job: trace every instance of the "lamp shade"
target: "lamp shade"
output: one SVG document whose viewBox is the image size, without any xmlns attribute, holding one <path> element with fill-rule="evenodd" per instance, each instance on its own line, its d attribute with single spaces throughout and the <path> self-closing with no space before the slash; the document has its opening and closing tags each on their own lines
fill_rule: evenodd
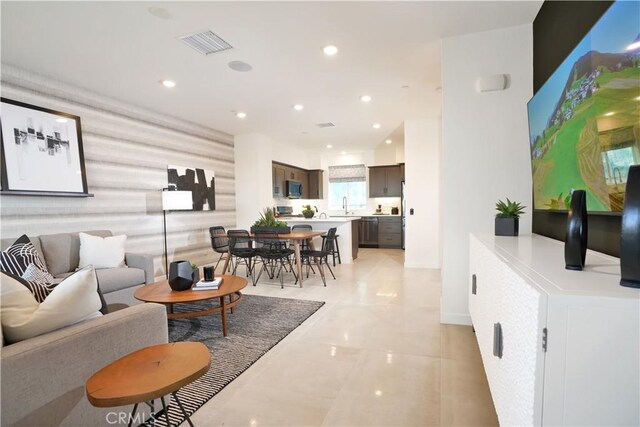
<svg viewBox="0 0 640 427">
<path fill-rule="evenodd" d="M 192 210 L 193 208 L 192 191 L 162 191 L 162 208 L 164 211 L 179 210 Z"/>
</svg>

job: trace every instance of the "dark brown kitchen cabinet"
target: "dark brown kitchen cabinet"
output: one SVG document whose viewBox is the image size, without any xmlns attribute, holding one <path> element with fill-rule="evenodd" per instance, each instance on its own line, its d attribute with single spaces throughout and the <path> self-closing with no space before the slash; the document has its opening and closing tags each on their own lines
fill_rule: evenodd
<svg viewBox="0 0 640 427">
<path fill-rule="evenodd" d="M 379 218 L 378 231 L 378 246 L 381 248 L 402 248 L 402 219 L 398 216 L 383 217 Z"/>
<path fill-rule="evenodd" d="M 309 190 L 309 199 L 323 199 L 323 170 L 312 170 L 308 172 L 309 182 L 308 186 Z"/>
<path fill-rule="evenodd" d="M 298 180 L 302 185 L 302 199 L 310 199 L 309 182 L 309 175 L 307 171 L 299 171 L 296 175 L 296 180 Z"/>
<path fill-rule="evenodd" d="M 302 186 L 302 199 L 323 199 L 323 181 L 322 170 L 308 170 L 285 164 L 276 162 L 272 162 L 273 197 L 279 198 L 286 197 L 286 180 L 292 180 L 299 181 Z"/>
<path fill-rule="evenodd" d="M 402 163 L 398 166 L 400 166 L 401 176 L 401 181 L 405 181 L 405 165 L 406 164 Z"/>
<path fill-rule="evenodd" d="M 401 184 L 402 180 L 401 169 L 399 165 L 395 165 L 391 166 L 377 166 L 369 168 L 369 197 L 401 197 Z"/>
<path fill-rule="evenodd" d="M 279 165 L 275 165 L 272 167 L 273 181 L 273 197 L 285 197 L 285 183 L 286 173 L 285 168 L 279 166 Z"/>
</svg>

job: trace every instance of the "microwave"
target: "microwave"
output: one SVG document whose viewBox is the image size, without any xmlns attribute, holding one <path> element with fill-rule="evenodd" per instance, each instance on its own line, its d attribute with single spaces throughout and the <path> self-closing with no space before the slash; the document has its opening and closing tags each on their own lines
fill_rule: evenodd
<svg viewBox="0 0 640 427">
<path fill-rule="evenodd" d="M 303 189 L 301 182 L 294 180 L 285 180 L 285 196 L 292 199 L 295 198 L 301 198 Z"/>
</svg>

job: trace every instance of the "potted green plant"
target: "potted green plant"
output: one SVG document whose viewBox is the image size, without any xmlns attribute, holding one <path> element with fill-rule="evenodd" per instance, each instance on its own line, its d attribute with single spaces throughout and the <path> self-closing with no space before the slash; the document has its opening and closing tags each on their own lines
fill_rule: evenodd
<svg viewBox="0 0 640 427">
<path fill-rule="evenodd" d="M 303 205 L 302 215 L 306 218 L 309 219 L 313 218 L 315 212 L 311 205 Z"/>
<path fill-rule="evenodd" d="M 262 231 L 267 231 L 274 232 L 279 234 L 283 234 L 290 233 L 290 228 L 286 222 L 280 221 L 276 219 L 274 212 L 272 208 L 265 208 L 261 214 L 260 212 L 260 217 L 254 224 L 251 228 L 251 232 L 254 233 Z"/>
<path fill-rule="evenodd" d="M 496 204 L 496 209 L 498 212 L 495 219 L 495 236 L 517 236 L 519 231 L 519 216 L 524 213 L 525 206 L 523 206 L 519 203 L 511 201 L 507 198 L 506 202 L 499 200 Z"/>
<path fill-rule="evenodd" d="M 193 270 L 193 284 L 195 285 L 200 279 L 199 273 L 199 269 L 198 265 L 192 262 L 191 265 L 191 266 Z"/>
</svg>

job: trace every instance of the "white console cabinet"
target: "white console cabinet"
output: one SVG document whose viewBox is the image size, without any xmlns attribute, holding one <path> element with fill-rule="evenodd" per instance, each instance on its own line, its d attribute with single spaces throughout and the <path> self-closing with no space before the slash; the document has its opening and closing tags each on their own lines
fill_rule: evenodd
<svg viewBox="0 0 640 427">
<path fill-rule="evenodd" d="M 470 268 L 469 307 L 492 396 L 500 424 L 504 426 L 621 426 L 640 426 L 640 290 L 620 287 L 619 259 L 591 251 L 587 252 L 586 265 L 584 271 L 569 271 L 564 268 L 564 243 L 538 235 L 507 237 L 471 234 L 470 239 Z"/>
</svg>

